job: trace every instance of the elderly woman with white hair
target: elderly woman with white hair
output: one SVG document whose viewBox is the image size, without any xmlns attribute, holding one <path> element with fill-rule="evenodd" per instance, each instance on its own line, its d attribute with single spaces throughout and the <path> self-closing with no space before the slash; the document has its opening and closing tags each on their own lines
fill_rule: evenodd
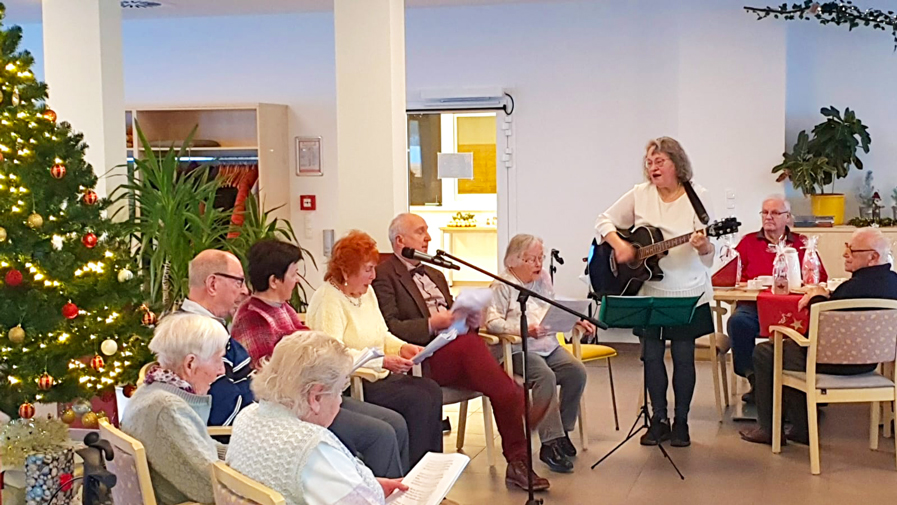
<svg viewBox="0 0 897 505">
<path fill-rule="evenodd" d="M 156 499 L 164 505 L 187 502 L 214 503 L 211 476 L 212 465 L 225 451 L 225 447 L 208 436 L 206 427 L 212 400 L 208 393 L 211 383 L 224 373 L 223 358 L 229 337 L 225 328 L 214 319 L 194 314 L 172 314 L 162 319 L 156 328 L 148 348 L 156 355 L 157 364 L 147 371 L 144 382 L 135 392 L 128 405 L 121 423 L 121 429 L 141 442 L 145 448 Z"/>
<path fill-rule="evenodd" d="M 549 309 L 548 303 L 530 297 L 527 302 L 527 313 L 530 323 L 528 329 L 528 354 L 526 358 L 527 373 L 533 382 L 533 407 L 536 412 L 547 411 L 538 427 L 542 445 L 539 456 L 554 472 L 573 472 L 571 460 L 577 453 L 568 435 L 575 425 L 587 377 L 584 365 L 564 349 L 554 335 L 540 327 L 539 322 Z M 544 248 L 542 240 L 532 235 L 518 234 L 510 240 L 504 259 L 505 270 L 502 277 L 548 298 L 554 298 L 554 292 L 548 273 L 543 270 Z M 486 327 L 490 333 L 520 335 L 520 307 L 517 302 L 518 290 L 497 281 L 492 283 L 493 303 L 486 315 Z M 594 333 L 594 326 L 581 320 L 577 325 L 584 333 Z M 523 356 L 518 352 L 514 357 L 514 368 L 519 374 L 523 363 Z M 560 400 L 556 389 L 560 384 Z"/>
<path fill-rule="evenodd" d="M 269 361 L 263 364 L 252 384 L 258 403 L 243 409 L 235 420 L 226 461 L 233 469 L 279 492 L 289 505 L 323 505 L 328 504 L 381 505 L 393 491 L 408 489 L 397 479 L 376 478 L 327 428 L 337 415 L 352 366 L 350 354 L 343 344 L 322 332 L 300 331 L 284 337 L 276 346 Z"/>
</svg>

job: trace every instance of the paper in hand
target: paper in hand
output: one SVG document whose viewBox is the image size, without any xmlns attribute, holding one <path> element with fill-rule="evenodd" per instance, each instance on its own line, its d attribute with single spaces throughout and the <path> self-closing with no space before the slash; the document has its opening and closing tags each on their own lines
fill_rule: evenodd
<svg viewBox="0 0 897 505">
<path fill-rule="evenodd" d="M 541 321 L 540 324 L 545 331 L 552 333 L 570 333 L 580 318 L 558 308 L 551 306 Z M 590 304 L 590 300 L 555 300 L 559 303 L 577 312 L 584 314 Z"/>
<path fill-rule="evenodd" d="M 462 290 L 456 298 L 452 307 L 452 311 L 455 316 L 455 320 L 448 329 L 454 330 L 459 334 L 466 334 L 469 330 L 467 323 L 467 318 L 474 314 L 480 313 L 492 304 L 493 296 L 492 290 L 487 288 L 479 288 Z"/>
<path fill-rule="evenodd" d="M 419 353 L 412 358 L 412 361 L 416 366 L 431 356 L 437 351 L 452 341 L 458 336 L 458 332 L 452 329 L 448 329 L 437 336 Z"/>
<path fill-rule="evenodd" d="M 371 360 L 384 357 L 384 353 L 380 349 L 374 348 L 367 348 L 362 354 L 358 356 L 354 363 L 350 373 L 354 372 L 360 368 L 365 364 Z"/>
</svg>

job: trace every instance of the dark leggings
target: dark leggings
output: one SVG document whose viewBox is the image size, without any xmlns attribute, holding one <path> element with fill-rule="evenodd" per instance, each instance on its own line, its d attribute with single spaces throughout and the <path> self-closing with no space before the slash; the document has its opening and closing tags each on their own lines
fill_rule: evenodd
<svg viewBox="0 0 897 505">
<path fill-rule="evenodd" d="M 696 383 L 696 377 L 694 357 L 695 351 L 695 340 L 690 338 L 670 341 L 673 364 L 673 389 L 675 397 L 675 419 L 686 421 L 687 419 Z M 644 362 L 647 388 L 651 401 L 654 419 L 667 419 L 667 399 L 668 377 L 664 361 L 665 347 L 665 341 L 661 339 L 652 337 L 642 337 L 641 340 L 644 352 Z"/>
</svg>

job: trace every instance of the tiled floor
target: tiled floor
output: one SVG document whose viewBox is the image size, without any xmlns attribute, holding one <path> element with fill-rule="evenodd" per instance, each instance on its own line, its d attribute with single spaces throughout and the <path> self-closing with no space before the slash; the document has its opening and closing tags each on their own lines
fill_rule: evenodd
<svg viewBox="0 0 897 505">
<path fill-rule="evenodd" d="M 576 458 L 574 474 L 552 474 L 542 462 L 536 462 L 536 471 L 551 480 L 551 490 L 536 495 L 548 504 L 745 504 L 848 504 L 875 501 L 893 502 L 897 497 L 897 475 L 893 439 L 881 439 L 879 452 L 868 450 L 868 405 L 835 405 L 826 407 L 821 429 L 822 475 L 809 474 L 808 447 L 791 444 L 779 455 L 773 455 L 768 446 L 749 444 L 740 440 L 738 430 L 751 425 L 733 422 L 728 418 L 720 425 L 715 408 L 709 362 L 698 362 L 698 381 L 690 419 L 692 446 L 688 448 L 668 448 L 669 452 L 687 479 L 682 482 L 656 448 L 641 447 L 636 440 L 629 443 L 593 471 L 588 468 L 624 437 L 635 417 L 641 384 L 641 368 L 634 353 L 626 351 L 614 361 L 614 376 L 622 431 L 614 431 L 607 373 L 604 363 L 589 364 L 589 381 L 586 391 L 590 447 Z M 448 497 L 464 505 L 523 505 L 526 501 L 526 492 L 506 488 L 504 481 L 505 462 L 501 456 L 500 440 L 496 439 L 496 467 L 490 469 L 486 456 L 482 414 L 479 401 L 474 401 L 469 408 L 467 438 L 463 451 L 473 459 Z M 445 451 L 455 451 L 455 430 L 445 438 Z M 458 407 L 445 407 L 455 429 L 457 425 Z M 578 435 L 571 437 L 578 448 L 581 444 Z"/>
</svg>

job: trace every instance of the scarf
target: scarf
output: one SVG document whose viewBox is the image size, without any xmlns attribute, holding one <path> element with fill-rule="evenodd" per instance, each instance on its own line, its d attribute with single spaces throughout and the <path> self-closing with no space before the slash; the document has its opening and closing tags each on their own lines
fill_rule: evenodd
<svg viewBox="0 0 897 505">
<path fill-rule="evenodd" d="M 147 372 L 144 380 L 144 384 L 161 383 L 171 385 L 191 394 L 195 394 L 193 387 L 186 381 L 180 377 L 174 372 L 157 365 L 153 365 Z"/>
</svg>

